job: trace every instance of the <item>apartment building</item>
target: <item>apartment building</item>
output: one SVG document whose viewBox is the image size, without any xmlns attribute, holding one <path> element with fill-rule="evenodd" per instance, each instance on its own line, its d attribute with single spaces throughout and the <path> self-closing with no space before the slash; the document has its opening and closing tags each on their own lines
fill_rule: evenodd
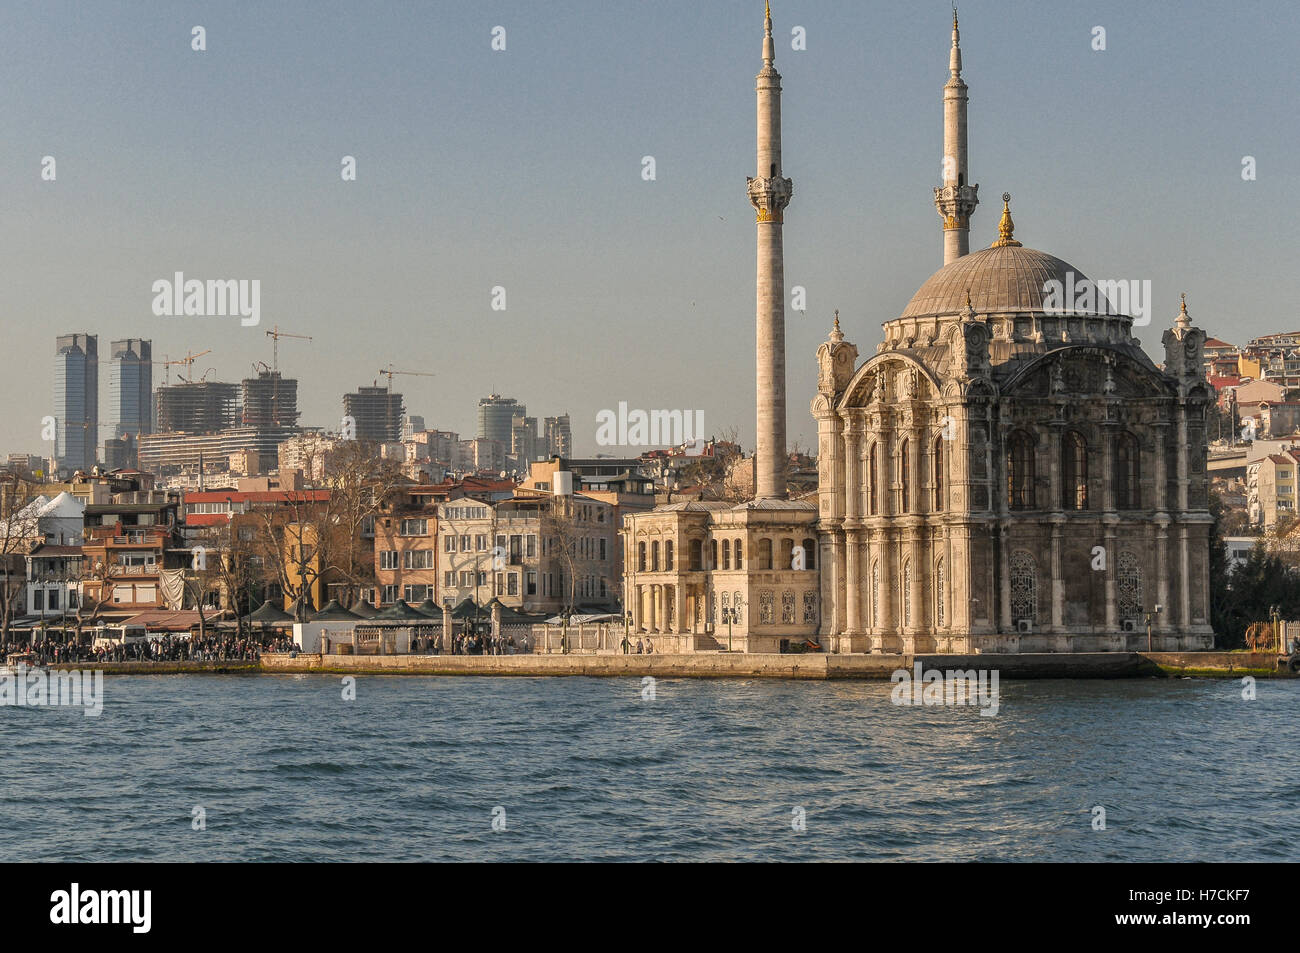
<svg viewBox="0 0 1300 953">
<path fill-rule="evenodd" d="M 1300 450 L 1291 449 L 1278 453 L 1270 454 L 1249 465 L 1247 471 L 1247 506 L 1252 522 L 1262 523 L 1265 529 L 1272 528 L 1280 516 L 1296 514 L 1297 508 L 1297 466 L 1300 462 Z"/>
<path fill-rule="evenodd" d="M 129 613 L 166 606 L 176 582 L 175 577 L 165 578 L 165 570 L 182 567 L 187 556 L 179 530 L 177 501 L 164 499 L 162 493 L 122 494 L 139 500 L 88 505 L 85 509 L 84 540 L 84 567 L 87 577 L 82 588 L 86 601 L 104 603 L 105 611 Z"/>
<path fill-rule="evenodd" d="M 481 605 L 498 598 L 507 607 L 522 611 L 554 613 L 579 606 L 613 610 L 619 604 L 617 533 L 613 504 L 582 495 L 562 492 L 558 494 L 526 493 L 493 503 L 463 499 L 440 503 L 438 520 L 439 602 L 459 603 L 468 597 Z"/>
</svg>

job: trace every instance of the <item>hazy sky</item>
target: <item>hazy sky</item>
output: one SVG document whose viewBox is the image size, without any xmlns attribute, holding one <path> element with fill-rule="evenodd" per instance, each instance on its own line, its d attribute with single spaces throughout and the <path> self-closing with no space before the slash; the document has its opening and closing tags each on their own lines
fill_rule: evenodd
<svg viewBox="0 0 1300 953">
<path fill-rule="evenodd" d="M 39 423 L 51 409 L 55 334 L 86 330 L 110 338 L 151 337 L 156 361 L 210 348 L 195 372 L 236 381 L 271 356 L 270 326 L 315 337 L 281 342 L 281 369 L 299 379 L 304 424 L 338 428 L 342 393 L 373 382 L 384 364 L 438 376 L 396 378 L 409 408 L 433 426 L 473 436 L 477 398 L 494 391 L 520 399 L 536 417 L 570 412 L 577 453 L 595 452 L 596 413 L 603 408 L 702 409 L 707 431 L 737 427 L 747 448 L 754 435 L 754 226 L 744 178 L 754 173 L 754 75 L 760 66 L 763 0 L 551 0 L 547 2 L 63 3 L 0 3 L 0 178 L 3 182 L 0 371 L 4 397 L 0 449 L 48 454 Z M 960 4 L 965 78 L 970 88 L 970 169 L 983 201 L 972 220 L 972 251 L 996 239 L 1001 192 L 1010 190 L 1018 240 L 1066 259 L 1091 277 L 1151 279 L 1155 320 L 1138 334 L 1154 358 L 1184 290 L 1195 323 L 1230 341 L 1300 326 L 1296 212 L 1280 191 L 1296 164 L 1295 66 L 1300 9 L 1294 2 L 972 2 Z M 942 234 L 931 191 L 938 182 L 951 15 L 948 2 L 773 2 L 778 68 L 784 76 L 784 165 L 796 188 L 785 226 L 787 284 L 807 287 L 807 313 L 787 315 L 790 440 L 812 445 L 815 353 L 837 307 L 846 333 L 866 358 L 915 290 L 942 262 Z M 151 312 L 152 282 L 181 270 L 189 277 L 261 279 L 262 325 L 241 328 L 238 318 L 158 318 Z M 357 157 L 357 181 L 341 179 L 342 156 Z M 56 157 L 57 180 L 41 181 L 41 158 Z M 1258 180 L 1242 181 L 1242 156 L 1255 156 Z M 507 311 L 490 309 L 492 287 L 506 288 Z M 191 50 L 192 26 L 205 27 L 207 51 Z M 794 25 L 806 29 L 807 50 L 790 50 Z M 494 26 L 506 27 L 506 51 L 490 49 Z M 1106 51 L 1092 50 L 1093 26 L 1106 27 Z M 101 417 L 107 423 L 107 365 L 101 368 Z M 657 179 L 641 179 L 644 155 L 655 157 Z"/>
</svg>

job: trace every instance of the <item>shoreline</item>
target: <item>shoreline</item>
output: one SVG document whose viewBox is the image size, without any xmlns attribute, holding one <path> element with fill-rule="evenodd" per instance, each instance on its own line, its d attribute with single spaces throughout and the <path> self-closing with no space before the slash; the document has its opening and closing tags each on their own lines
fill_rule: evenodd
<svg viewBox="0 0 1300 953">
<path fill-rule="evenodd" d="M 895 671 L 921 665 L 923 670 L 997 670 L 1003 679 L 1105 679 L 1159 677 L 1240 678 L 1246 676 L 1293 679 L 1283 660 L 1271 653 L 1193 652 L 1123 652 L 1117 653 L 962 655 L 864 655 L 703 653 L 672 655 L 531 655 L 483 656 L 425 655 L 365 656 L 305 654 L 265 654 L 260 661 L 73 662 L 47 665 L 50 670 L 99 670 L 108 675 L 269 674 L 567 677 L 769 678 L 797 680 L 888 680 Z"/>
</svg>

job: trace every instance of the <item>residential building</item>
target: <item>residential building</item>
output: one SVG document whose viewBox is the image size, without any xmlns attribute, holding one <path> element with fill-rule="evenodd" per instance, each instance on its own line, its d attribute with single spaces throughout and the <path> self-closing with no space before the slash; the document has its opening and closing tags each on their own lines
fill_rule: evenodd
<svg viewBox="0 0 1300 953">
<path fill-rule="evenodd" d="M 78 545 L 42 544 L 26 555 L 26 614 L 43 618 L 58 617 L 76 612 L 81 603 L 82 586 L 84 579 L 84 558 L 83 547 Z"/>
<path fill-rule="evenodd" d="M 558 456 L 567 458 L 573 455 L 571 424 L 569 414 L 547 417 L 543 420 L 545 449 L 547 457 L 554 457 Z"/>
<path fill-rule="evenodd" d="M 556 494 L 530 494 L 491 503 L 459 499 L 440 504 L 438 522 L 438 602 L 457 604 L 468 597 L 481 606 L 497 597 L 504 605 L 521 611 L 554 613 L 584 607 L 612 610 L 619 606 L 619 581 L 615 575 L 617 526 L 613 521 L 613 506 L 600 500 L 563 492 Z"/>
<path fill-rule="evenodd" d="M 429 495 L 417 492 L 399 493 L 389 507 L 374 519 L 375 606 L 390 606 L 401 599 L 414 606 L 427 600 L 436 600 L 438 575 L 438 507 L 430 502 Z"/>
<path fill-rule="evenodd" d="M 123 494 L 124 501 L 90 505 L 85 508 L 83 594 L 88 603 L 102 603 L 104 612 L 130 614 L 141 610 L 166 607 L 179 608 L 182 586 L 179 569 L 185 565 L 188 553 L 184 551 L 178 516 L 178 503 L 159 491 Z"/>
<path fill-rule="evenodd" d="M 1272 453 L 1249 465 L 1247 469 L 1247 506 L 1251 522 L 1262 524 L 1266 530 L 1271 529 L 1282 515 L 1294 515 L 1297 511 L 1297 464 L 1300 460 L 1300 450 L 1291 449 L 1276 453 Z"/>
</svg>

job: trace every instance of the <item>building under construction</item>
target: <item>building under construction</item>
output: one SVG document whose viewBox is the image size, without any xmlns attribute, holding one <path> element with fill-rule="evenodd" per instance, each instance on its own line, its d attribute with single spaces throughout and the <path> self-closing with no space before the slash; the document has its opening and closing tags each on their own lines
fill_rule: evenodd
<svg viewBox="0 0 1300 953">
<path fill-rule="evenodd" d="M 264 427 L 268 428 L 295 427 L 299 418 L 297 399 L 298 380 L 283 378 L 279 371 L 260 371 L 257 378 L 244 379 L 241 384 L 243 409 L 242 420 L 243 427 Z"/>
<path fill-rule="evenodd" d="M 238 425 L 237 401 L 240 387 L 232 383 L 211 381 L 196 381 L 158 387 L 156 399 L 156 430 L 160 432 L 211 433 Z"/>
<path fill-rule="evenodd" d="M 361 386 L 357 393 L 345 394 L 343 398 L 344 416 L 351 419 L 355 430 L 353 435 L 357 441 L 373 442 L 388 442 L 401 440 L 404 409 L 402 395 L 380 386 Z"/>
</svg>

